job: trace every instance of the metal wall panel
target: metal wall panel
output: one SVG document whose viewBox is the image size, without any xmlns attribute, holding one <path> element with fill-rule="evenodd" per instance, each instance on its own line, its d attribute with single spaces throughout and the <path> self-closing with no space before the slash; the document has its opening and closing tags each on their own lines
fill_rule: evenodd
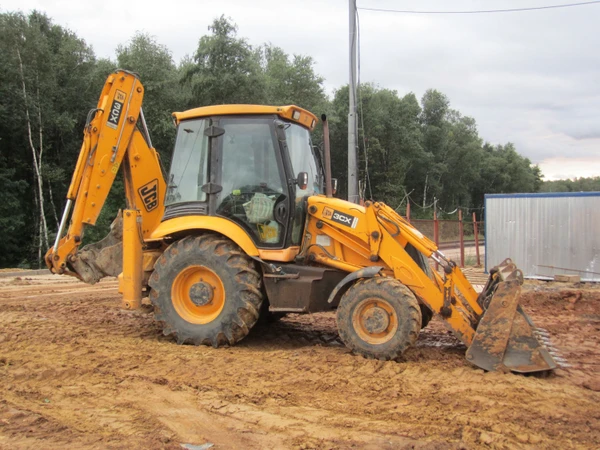
<svg viewBox="0 0 600 450">
<path fill-rule="evenodd" d="M 557 274 L 580 275 L 583 281 L 600 281 L 600 191 L 580 193 L 510 194 L 489 194 L 485 196 L 485 253 L 486 271 L 509 256 L 523 272 L 526 277 L 539 278 L 550 278 Z"/>
</svg>

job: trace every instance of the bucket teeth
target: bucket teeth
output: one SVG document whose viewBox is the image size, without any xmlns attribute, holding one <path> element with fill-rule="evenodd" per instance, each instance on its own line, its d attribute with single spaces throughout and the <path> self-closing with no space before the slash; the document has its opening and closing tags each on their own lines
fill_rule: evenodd
<svg viewBox="0 0 600 450">
<path fill-rule="evenodd" d="M 559 354 L 560 352 L 554 345 L 550 344 L 546 344 L 543 346 L 545 346 L 549 353 L 554 354 Z"/>
<path fill-rule="evenodd" d="M 533 334 L 537 339 L 546 349 L 552 358 L 560 368 L 568 368 L 572 367 L 553 343 L 550 334 L 546 329 L 542 328 L 533 328 Z"/>
</svg>

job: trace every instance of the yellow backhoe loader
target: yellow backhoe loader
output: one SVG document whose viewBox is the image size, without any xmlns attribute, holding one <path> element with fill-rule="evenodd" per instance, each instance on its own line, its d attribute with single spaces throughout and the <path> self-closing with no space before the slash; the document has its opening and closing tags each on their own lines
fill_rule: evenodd
<svg viewBox="0 0 600 450">
<path fill-rule="evenodd" d="M 149 296 L 156 318 L 180 344 L 232 345 L 244 338 L 265 309 L 273 313 L 307 313 L 336 310 L 339 336 L 352 351 L 370 358 L 395 359 L 417 340 L 419 333 L 435 313 L 468 348 L 466 356 L 471 363 L 488 371 L 534 372 L 552 370 L 558 365 L 544 344 L 545 338 L 518 305 L 523 274 L 508 260 L 492 270 L 485 289 L 478 295 L 455 263 L 438 250 L 435 244 L 383 203 L 367 201 L 363 206 L 334 198 L 326 128 L 324 155 L 312 146 L 310 135 L 318 120 L 312 113 L 295 106 L 224 105 L 203 107 L 173 114 L 178 131 L 169 176 L 164 180 L 157 152 L 153 148 L 142 111 L 143 85 L 135 74 L 120 70 L 108 77 L 97 106 L 88 115 L 82 146 L 67 195 L 67 202 L 55 242 L 45 258 L 52 273 L 73 275 L 90 284 L 105 276 L 119 276 L 124 308 L 139 308 L 143 296 Z M 123 172 L 127 206 L 104 240 L 80 249 L 85 226 L 95 224 L 119 169 Z M 430 259 L 443 268 L 440 274 L 429 267 Z"/>
</svg>

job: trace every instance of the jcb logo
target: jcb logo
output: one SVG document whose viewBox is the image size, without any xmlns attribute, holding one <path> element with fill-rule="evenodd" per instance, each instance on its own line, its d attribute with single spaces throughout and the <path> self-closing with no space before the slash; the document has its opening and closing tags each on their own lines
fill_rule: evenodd
<svg viewBox="0 0 600 450">
<path fill-rule="evenodd" d="M 159 180 L 155 179 L 140 188 L 138 191 L 147 212 L 154 210 L 158 205 L 158 181 Z"/>
<path fill-rule="evenodd" d="M 116 129 L 118 125 L 119 121 L 123 108 L 124 103 L 126 98 L 126 94 L 124 92 L 117 90 L 110 110 L 109 111 L 109 117 L 107 122 L 107 126 L 112 127 L 110 128 Z"/>
</svg>

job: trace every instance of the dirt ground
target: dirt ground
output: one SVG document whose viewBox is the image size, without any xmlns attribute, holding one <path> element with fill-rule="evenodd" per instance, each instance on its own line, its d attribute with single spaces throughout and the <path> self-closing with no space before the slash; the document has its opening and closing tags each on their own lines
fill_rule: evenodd
<svg viewBox="0 0 600 450">
<path fill-rule="evenodd" d="M 352 355 L 339 343 L 332 313 L 288 317 L 273 325 L 256 327 L 248 338 L 234 348 L 218 349 L 177 345 L 155 325 L 150 306 L 134 312 L 121 310 L 116 282 L 108 279 L 92 287 L 67 277 L 47 276 L 0 278 L 0 448 L 77 449 L 81 448 L 178 449 L 183 444 L 213 443 L 217 449 L 317 448 L 326 449 L 363 448 L 367 449 L 574 448 L 600 448 L 600 289 L 594 285 L 527 282 L 523 303 L 537 325 L 546 328 L 571 366 L 546 377 L 486 373 L 470 365 L 464 358 L 465 348 L 435 320 L 422 332 L 417 344 L 398 362 L 379 362 Z"/>
</svg>

